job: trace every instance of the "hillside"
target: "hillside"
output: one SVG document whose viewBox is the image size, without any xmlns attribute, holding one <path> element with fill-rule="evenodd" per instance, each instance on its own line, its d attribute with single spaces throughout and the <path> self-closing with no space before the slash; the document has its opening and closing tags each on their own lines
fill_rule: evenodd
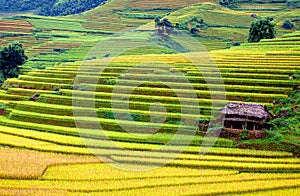
<svg viewBox="0 0 300 196">
<path fill-rule="evenodd" d="M 190 108 L 182 114 L 185 120 L 198 118 L 202 119 L 209 118 L 212 101 L 208 95 L 207 85 L 192 64 L 178 54 L 159 55 L 120 56 L 107 65 L 109 58 L 63 63 L 57 66 L 43 70 L 32 69 L 18 78 L 7 80 L 0 95 L 1 102 L 6 105 L 6 114 L 0 117 L 1 145 L 13 147 L 13 149 L 0 149 L 4 153 L 9 152 L 10 156 L 1 156 L 1 163 L 13 162 L 14 166 L 7 168 L 0 173 L 2 186 L 0 190 L 1 194 L 15 193 L 20 194 L 98 194 L 146 194 L 150 192 L 163 195 L 167 192 L 174 195 L 180 192 L 199 195 L 212 194 L 292 194 L 299 191 L 299 160 L 290 153 L 253 150 L 243 150 L 234 148 L 237 144 L 230 140 L 220 138 L 215 141 L 208 137 L 203 137 L 203 132 L 196 129 L 196 136 L 192 136 L 193 127 L 181 126 L 181 135 L 173 131 L 178 128 L 180 119 L 180 108 Z M 227 101 L 254 101 L 271 106 L 273 98 L 285 98 L 294 86 L 299 86 L 300 81 L 290 80 L 289 76 L 300 69 L 298 59 L 293 57 L 299 55 L 298 45 L 300 34 L 296 32 L 279 39 L 253 44 L 246 44 L 239 48 L 215 51 L 211 53 L 222 75 L 226 90 Z M 180 102 L 164 84 L 169 84 L 175 92 L 189 94 L 186 85 L 182 86 L 178 78 L 166 80 L 168 73 L 175 73 L 177 70 L 183 72 L 196 90 L 199 99 Z M 165 113 L 157 107 L 149 111 L 152 104 L 159 101 L 167 108 L 166 124 L 152 119 L 161 119 Z M 152 66 L 134 67 L 136 63 L 156 61 L 166 63 L 157 67 Z M 200 64 L 205 77 L 211 77 L 210 82 L 216 75 L 210 72 L 209 64 Z M 112 108 L 112 100 L 123 103 L 130 95 L 129 110 L 118 104 Z M 124 81 L 119 84 L 124 93 L 112 90 L 116 77 Z M 198 100 L 201 111 L 199 115 L 188 113 Z M 132 94 L 125 94 L 140 81 L 145 84 L 136 88 Z M 28 100 L 34 93 L 39 93 L 41 97 L 35 102 Z M 97 155 L 100 162 L 106 162 L 115 167 L 95 162 L 91 154 Z M 29 157 L 44 156 L 43 160 L 35 163 Z M 65 158 L 75 164 L 59 165 Z M 105 68 L 99 78 L 96 70 L 100 67 Z M 63 157 L 61 153 L 66 154 L 81 155 L 76 157 Z M 103 132 L 96 129 L 95 122 L 102 126 Z M 89 100 L 93 92 L 95 88 L 95 100 Z M 214 100 L 215 104 L 224 104 L 223 100 Z M 180 146 L 192 142 L 186 150 Z M 89 84 L 94 78 L 99 81 L 95 84 Z M 198 152 L 205 152 L 206 156 L 198 156 Z M 80 122 L 84 127 L 76 126 L 75 122 Z M 95 108 L 89 108 L 91 103 L 95 103 Z M 215 147 L 208 148 L 212 141 Z M 88 116 L 94 113 L 98 118 Z M 56 157 L 53 161 L 46 157 Z M 40 156 L 35 151 L 43 152 Z M 171 70 L 167 64 L 172 64 Z M 299 139 L 299 134 L 293 136 Z M 177 153 L 183 150 L 183 155 Z M 46 167 L 46 172 L 40 172 Z M 18 155 L 18 162 L 14 159 Z M 164 144 L 164 148 L 159 148 Z"/>
<path fill-rule="evenodd" d="M 208 40 L 212 40 L 210 45 L 207 44 L 207 48 L 212 49 L 220 49 L 232 46 L 234 44 L 246 42 L 248 36 L 249 28 L 251 23 L 256 19 L 250 16 L 254 13 L 259 17 L 273 17 L 276 24 L 276 36 L 281 37 L 282 35 L 293 31 L 282 28 L 283 21 L 288 19 L 293 21 L 299 18 L 299 14 L 298 10 L 270 11 L 265 11 L 264 9 L 248 10 L 231 10 L 218 5 L 210 4 L 201 4 L 199 5 L 195 5 L 181 9 L 177 11 L 173 12 L 166 17 L 174 24 L 179 23 L 180 26 L 184 26 L 189 31 L 190 29 L 187 24 L 189 22 L 194 18 L 197 18 L 199 20 L 203 20 L 203 22 L 206 26 L 205 28 L 199 29 L 199 33 L 196 34 L 197 38 L 205 45 Z"/>
<path fill-rule="evenodd" d="M 13 40 L 20 40 L 23 44 L 28 54 L 31 58 L 27 65 L 41 68 L 53 65 L 62 61 L 68 61 L 81 60 L 85 58 L 84 51 L 88 51 L 92 45 L 96 43 L 105 37 L 120 32 L 138 28 L 135 34 L 143 43 L 148 40 L 156 30 L 154 26 L 153 19 L 158 16 L 168 18 L 174 23 L 183 23 L 193 17 L 202 18 L 209 27 L 200 31 L 198 35 L 194 37 L 208 50 L 223 49 L 230 47 L 235 44 L 239 44 L 246 41 L 250 23 L 254 20 L 251 16 L 252 11 L 247 11 L 241 10 L 235 11 L 216 5 L 207 3 L 198 5 L 190 6 L 189 5 L 199 1 L 186 1 L 175 4 L 166 1 L 162 4 L 138 3 L 140 1 L 129 2 L 122 0 L 113 0 L 93 10 L 80 15 L 61 17 L 47 17 L 31 15 L 25 15 L 13 17 L 1 21 L 0 35 L 5 38 L 1 39 L 0 46 L 4 46 Z M 294 21 L 295 25 L 298 25 L 299 12 L 292 10 L 271 11 L 255 10 L 259 16 L 273 16 L 277 23 L 276 30 L 279 37 L 286 33 L 292 32 L 296 29 L 287 30 L 281 28 L 283 21 L 287 19 Z M 63 49 L 63 53 L 57 53 L 59 48 Z M 162 52 L 164 53 L 172 53 L 169 49 Z M 210 20 L 214 17 L 219 20 Z M 173 45 L 170 43 L 165 43 L 165 45 Z M 149 54 L 154 52 L 151 48 Z M 82 35 L 86 39 L 81 39 Z M 161 8 L 157 9 L 158 4 Z M 185 8 L 177 9 L 186 6 Z"/>
<path fill-rule="evenodd" d="M 29 46 L 34 45 L 34 52 L 41 44 L 41 48 L 49 42 L 59 40 L 59 42 L 63 42 L 74 39 L 74 43 L 79 35 L 86 34 L 90 37 L 106 36 L 112 34 L 128 30 L 137 28 L 142 31 L 148 31 L 149 35 L 155 31 L 153 20 L 157 17 L 165 17 L 174 23 L 185 23 L 192 18 L 196 17 L 203 20 L 208 24 L 208 28 L 201 30 L 195 39 L 199 40 L 208 50 L 221 49 L 228 48 L 235 44 L 239 44 L 246 41 L 251 22 L 255 20 L 251 16 L 254 10 L 233 10 L 209 3 L 190 6 L 191 4 L 203 1 L 186 1 L 175 4 L 167 1 L 152 4 L 141 1 L 128 2 L 123 0 L 113 0 L 108 2 L 104 5 L 80 15 L 61 17 L 54 17 L 50 18 L 32 15 L 26 15 L 9 18 L 17 21 L 9 21 L 5 20 L 1 23 L 6 24 L 1 32 L 2 36 L 6 37 L 0 45 L 5 46 L 6 40 L 10 40 L 17 36 L 19 40 L 24 40 L 24 44 Z M 295 29 L 288 30 L 281 28 L 284 20 L 290 20 L 294 22 L 297 28 L 299 16 L 298 10 L 293 9 L 289 10 L 277 10 L 269 11 L 256 9 L 255 13 L 259 16 L 265 17 L 270 16 L 275 17 L 277 36 L 279 37 L 286 33 L 293 32 Z M 19 19 L 21 24 L 26 23 L 35 30 L 30 32 L 21 30 L 18 26 L 7 27 L 11 22 L 18 23 Z M 216 17 L 219 20 L 211 20 Z M 86 39 L 83 41 L 91 42 Z M 42 57 L 45 57 L 44 52 Z"/>
<path fill-rule="evenodd" d="M 29 14 L 23 14 L 0 19 L 0 48 L 16 40 L 22 43 L 29 58 L 28 62 L 21 66 L 20 77 L 7 79 L 0 88 L 0 195 L 196 195 L 297 195 L 300 190 L 300 143 L 299 114 L 300 32 L 297 28 L 300 15 L 299 10 L 285 7 L 280 2 L 263 4 L 246 1 L 238 4 L 239 8 L 231 9 L 218 5 L 217 1 L 191 0 L 184 1 L 172 0 L 161 1 L 153 0 L 112 0 L 94 9 L 75 15 L 51 17 Z M 270 130 L 265 130 L 262 139 L 248 126 L 236 135 L 218 133 L 224 126 L 218 119 L 220 109 L 230 102 L 240 102 L 262 104 L 267 107 L 273 116 L 277 116 Z M 255 11 L 258 16 L 273 17 L 276 23 L 277 39 L 264 39 L 257 43 L 245 43 L 251 22 L 255 20 L 251 15 Z M 157 16 L 168 19 L 174 24 L 188 25 L 186 29 L 176 29 L 175 33 L 159 33 L 153 21 Z M 195 34 L 190 33 L 188 24 L 192 18 L 202 19 L 208 26 Z M 295 23 L 295 29 L 282 29 L 282 23 L 287 19 Z"/>
</svg>

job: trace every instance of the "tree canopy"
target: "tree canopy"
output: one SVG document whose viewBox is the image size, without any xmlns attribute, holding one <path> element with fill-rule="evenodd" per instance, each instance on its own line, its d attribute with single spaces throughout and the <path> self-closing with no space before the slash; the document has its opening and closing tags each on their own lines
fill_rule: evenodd
<svg viewBox="0 0 300 196">
<path fill-rule="evenodd" d="M 11 11 L 9 12 L 18 11 L 27 11 L 36 10 L 39 8 L 48 4 L 52 4 L 55 3 L 56 0 L 18 0 L 0 0 L 0 11 Z"/>
<path fill-rule="evenodd" d="M 232 8 L 236 8 L 237 6 L 237 1 L 235 0 L 219 0 L 219 4 L 225 7 Z"/>
<path fill-rule="evenodd" d="M 77 14 L 94 8 L 106 2 L 106 0 L 8 0 L 10 1 L 4 0 L 0 0 L 0 11 L 7 11 L 11 12 L 18 11 L 33 11 L 33 10 L 37 13 L 41 15 L 52 16 L 66 15 L 73 14 Z"/>
<path fill-rule="evenodd" d="M 156 30 L 160 33 L 166 33 L 168 34 L 173 33 L 174 27 L 174 25 L 166 18 L 162 19 L 159 17 L 157 17 L 154 19 L 155 25 L 158 29 Z"/>
<path fill-rule="evenodd" d="M 248 42 L 258 42 L 262 39 L 270 39 L 275 38 L 276 32 L 274 26 L 275 28 L 275 23 L 273 22 L 273 18 L 269 18 L 260 18 L 256 20 L 256 21 L 252 23 L 249 31 Z"/>
<path fill-rule="evenodd" d="M 47 16 L 54 16 L 65 15 L 76 14 L 81 13 L 85 11 L 90 10 L 104 3 L 107 0 L 68 0 L 66 1 L 57 1 L 52 4 L 48 4 L 41 8 L 39 14 Z"/>
<path fill-rule="evenodd" d="M 300 8 L 300 0 L 287 0 L 287 5 L 292 8 Z"/>
<path fill-rule="evenodd" d="M 16 42 L 16 43 L 9 44 L 8 46 L 3 48 L 0 52 L 0 69 L 2 76 L 2 77 L 4 80 L 8 78 L 17 77 L 18 77 L 19 73 L 19 66 L 23 64 L 27 61 L 28 57 L 25 54 L 23 47 L 21 43 Z"/>
</svg>

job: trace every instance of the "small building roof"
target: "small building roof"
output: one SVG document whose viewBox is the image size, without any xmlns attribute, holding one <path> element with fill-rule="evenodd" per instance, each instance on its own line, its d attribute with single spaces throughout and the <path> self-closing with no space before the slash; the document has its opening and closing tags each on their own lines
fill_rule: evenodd
<svg viewBox="0 0 300 196">
<path fill-rule="evenodd" d="M 259 104 L 246 103 L 238 102 L 230 102 L 221 110 L 221 114 L 226 117 L 227 116 L 231 116 L 232 119 L 233 115 L 236 119 L 238 121 L 242 119 L 246 120 L 248 118 L 263 120 L 264 121 L 271 117 L 269 116 L 271 115 L 268 111 L 266 106 Z"/>
</svg>

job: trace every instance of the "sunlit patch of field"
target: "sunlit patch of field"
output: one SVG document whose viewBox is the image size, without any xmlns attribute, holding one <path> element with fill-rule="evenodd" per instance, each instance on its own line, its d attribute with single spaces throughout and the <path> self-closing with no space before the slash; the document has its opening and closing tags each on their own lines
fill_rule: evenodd
<svg viewBox="0 0 300 196">
<path fill-rule="evenodd" d="M 56 165 L 82 163 L 91 163 L 100 162 L 99 159 L 92 156 L 88 156 L 68 155 L 52 153 L 45 153 L 34 151 L 22 149 L 17 149 L 5 147 L 0 147 L 0 178 L 23 179 L 32 179 L 37 178 L 43 175 L 48 166 L 52 165 Z"/>
</svg>

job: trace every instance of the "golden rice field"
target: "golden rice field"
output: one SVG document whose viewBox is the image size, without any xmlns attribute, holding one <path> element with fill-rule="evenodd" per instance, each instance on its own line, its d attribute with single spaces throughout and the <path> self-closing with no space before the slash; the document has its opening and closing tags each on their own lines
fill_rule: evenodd
<svg viewBox="0 0 300 196">
<path fill-rule="evenodd" d="M 120 169 L 121 165 L 111 166 L 106 164 L 100 163 L 78 164 L 78 161 L 94 161 L 91 159 L 82 157 L 78 159 L 76 165 L 76 159 L 69 159 L 70 164 L 54 165 L 50 166 L 38 177 L 29 179 L 17 179 L 9 178 L 0 180 L 1 184 L 0 190 L 1 194 L 15 194 L 22 195 L 31 194 L 35 195 L 44 194 L 50 195 L 54 194 L 81 195 L 133 195 L 140 194 L 153 195 L 153 193 L 160 195 L 188 195 L 193 194 L 200 195 L 223 194 L 244 194 L 242 193 L 264 195 L 285 193 L 291 195 L 296 195 L 299 189 L 299 174 L 285 173 L 281 174 L 277 173 L 241 173 L 237 170 L 207 169 L 200 167 L 195 168 L 175 167 L 160 167 L 153 170 L 140 172 L 126 171 Z M 48 164 L 46 159 L 39 159 L 35 161 L 41 165 Z M 24 160 L 29 160 L 39 153 L 28 151 L 29 158 Z M 60 155 L 55 157 L 56 164 L 60 162 L 64 155 Z M 7 174 L 10 169 L 17 168 L 19 165 L 10 165 L 7 169 Z M 35 164 L 34 169 L 38 170 L 37 164 Z M 16 155 L 21 152 L 17 152 L 11 153 Z M 44 153 L 43 157 L 50 157 Z M 26 174 L 29 176 L 32 172 Z"/>
</svg>

